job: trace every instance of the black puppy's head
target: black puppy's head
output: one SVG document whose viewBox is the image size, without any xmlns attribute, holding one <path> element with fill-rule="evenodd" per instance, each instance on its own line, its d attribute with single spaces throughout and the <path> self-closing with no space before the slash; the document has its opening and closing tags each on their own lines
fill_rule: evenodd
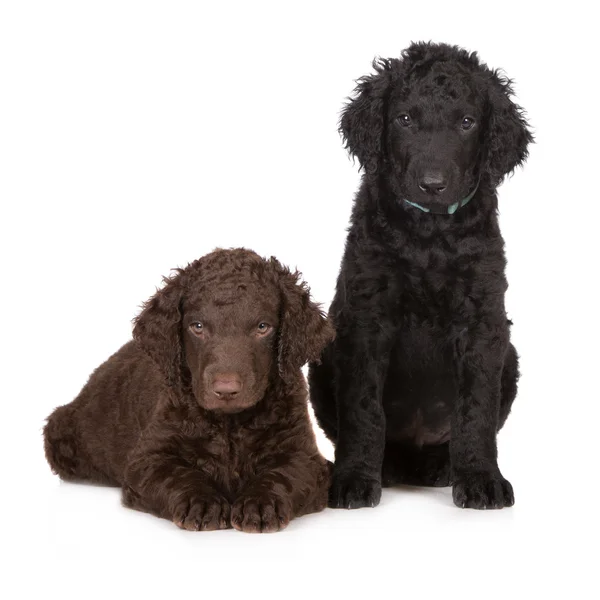
<svg viewBox="0 0 600 600">
<path fill-rule="evenodd" d="M 401 58 L 380 60 L 374 63 L 375 73 L 359 80 L 355 96 L 345 108 L 341 116 L 340 129 L 350 153 L 356 157 L 369 177 L 373 177 L 384 172 L 396 196 L 427 209 L 438 207 L 448 208 L 468 198 L 481 180 L 495 187 L 517 166 L 526 159 L 528 144 L 532 139 L 521 109 L 512 102 L 510 82 L 480 62 L 476 54 L 445 44 L 417 43 L 404 51 Z"/>
<path fill-rule="evenodd" d="M 269 384 L 280 378 L 285 384 L 296 385 L 302 364 L 318 359 L 323 348 L 333 338 L 333 328 L 318 306 L 311 300 L 308 289 L 299 279 L 299 274 L 290 271 L 273 258 L 265 260 L 253 252 L 243 249 L 220 250 L 199 259 L 166 280 L 166 285 L 151 298 L 135 321 L 134 338 L 160 369 L 168 385 L 182 394 L 183 388 L 190 389 L 198 404 L 208 410 L 224 413 L 236 413 L 256 405 L 264 396 Z"/>
</svg>

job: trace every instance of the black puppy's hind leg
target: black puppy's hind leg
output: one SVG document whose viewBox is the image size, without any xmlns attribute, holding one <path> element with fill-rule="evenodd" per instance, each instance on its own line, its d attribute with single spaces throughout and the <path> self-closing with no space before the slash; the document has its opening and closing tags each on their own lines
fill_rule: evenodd
<svg viewBox="0 0 600 600">
<path fill-rule="evenodd" d="M 313 363 L 309 365 L 308 377 L 310 400 L 317 422 L 331 442 L 335 443 L 337 438 L 337 415 L 333 385 L 333 369 L 325 350 L 322 363 L 318 364 Z"/>
<path fill-rule="evenodd" d="M 505 360 L 501 380 L 501 389 L 500 412 L 498 426 L 498 431 L 502 428 L 510 412 L 517 393 L 517 387 L 519 376 L 518 354 L 513 344 L 509 344 Z"/>
</svg>

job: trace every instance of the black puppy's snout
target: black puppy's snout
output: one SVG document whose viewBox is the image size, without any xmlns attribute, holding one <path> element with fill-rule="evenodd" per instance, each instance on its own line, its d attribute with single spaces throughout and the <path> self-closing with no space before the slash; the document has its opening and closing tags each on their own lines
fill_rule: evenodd
<svg viewBox="0 0 600 600">
<path fill-rule="evenodd" d="M 423 192 L 434 195 L 440 194 L 444 192 L 448 186 L 448 177 L 441 171 L 426 171 L 421 174 L 418 183 L 419 187 Z"/>
</svg>

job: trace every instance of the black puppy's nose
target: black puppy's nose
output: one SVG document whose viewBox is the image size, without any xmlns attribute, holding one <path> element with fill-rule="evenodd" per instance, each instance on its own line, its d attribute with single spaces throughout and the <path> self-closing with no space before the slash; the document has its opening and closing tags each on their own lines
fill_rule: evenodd
<svg viewBox="0 0 600 600">
<path fill-rule="evenodd" d="M 234 373 L 217 373 L 214 377 L 212 387 L 215 394 L 220 397 L 225 396 L 234 397 L 242 390 L 242 383 L 238 375 Z"/>
<path fill-rule="evenodd" d="M 439 171 L 427 171 L 422 174 L 418 184 L 420 189 L 425 192 L 431 194 L 440 194 L 447 188 L 447 179 L 443 172 Z"/>
</svg>

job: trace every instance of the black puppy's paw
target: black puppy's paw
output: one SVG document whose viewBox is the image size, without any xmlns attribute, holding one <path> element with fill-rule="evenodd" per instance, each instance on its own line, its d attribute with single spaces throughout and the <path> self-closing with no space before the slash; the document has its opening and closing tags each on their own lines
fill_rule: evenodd
<svg viewBox="0 0 600 600">
<path fill-rule="evenodd" d="M 338 473 L 334 472 L 329 493 L 329 506 L 332 508 L 341 508 L 354 509 L 364 507 L 374 507 L 378 505 L 380 501 L 382 488 L 381 481 L 375 478 L 352 472 Z"/>
<path fill-rule="evenodd" d="M 514 496 L 512 485 L 500 473 L 480 472 L 456 474 L 453 484 L 453 500 L 457 507 L 479 509 L 499 509 L 512 506 L 514 502 Z"/>
</svg>

